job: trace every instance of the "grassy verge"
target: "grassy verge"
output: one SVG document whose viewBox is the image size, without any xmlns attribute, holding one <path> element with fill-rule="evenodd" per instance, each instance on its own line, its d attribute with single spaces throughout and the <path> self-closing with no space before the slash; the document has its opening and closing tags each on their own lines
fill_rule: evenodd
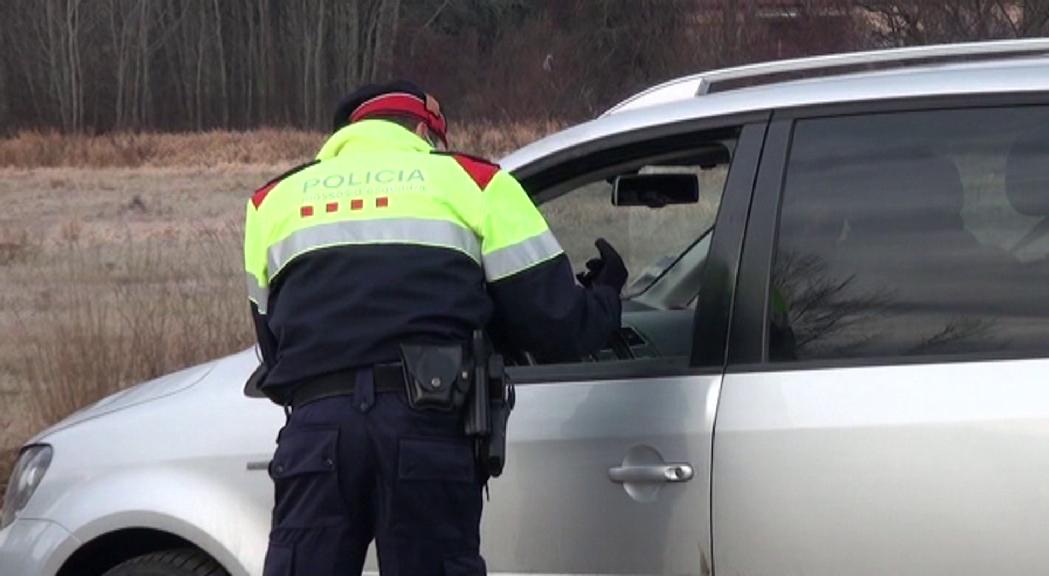
<svg viewBox="0 0 1049 576">
<path fill-rule="evenodd" d="M 55 422 L 80 407 L 128 385 L 244 348 L 251 340 L 243 293 L 239 231 L 201 229 L 195 239 L 129 241 L 115 249 L 104 246 L 82 247 L 72 244 L 56 247 L 67 256 L 54 259 L 49 265 L 31 269 L 21 280 L 27 290 L 33 286 L 52 285 L 44 304 L 16 311 L 14 337 L 21 344 L 16 366 L 17 379 L 32 393 L 27 394 L 33 413 L 45 423 Z"/>
<path fill-rule="evenodd" d="M 243 294 L 239 230 L 198 230 L 194 239 L 132 240 L 115 247 L 106 245 L 82 246 L 74 242 L 33 248 L 34 256 L 6 270 L 10 275 L 7 283 L 28 300 L 8 306 L 12 347 L 6 353 L 11 403 L 6 404 L 5 450 L 12 450 L 29 435 L 79 409 L 126 386 L 242 349 L 253 341 Z M 0 454 L 0 475 L 6 480 L 13 453 Z"/>
<path fill-rule="evenodd" d="M 10 208 L 0 216 L 0 391 L 0 494 L 7 479 L 14 450 L 37 431 L 87 404 L 131 384 L 247 347 L 252 339 L 243 290 L 240 223 L 246 196 L 280 168 L 260 166 L 207 169 L 148 168 L 128 169 L 80 169 L 76 168 L 0 169 L 0 202 Z"/>
<path fill-rule="evenodd" d="M 154 133 L 137 134 L 123 133 L 96 136 L 33 132 L 24 132 L 10 138 L 0 140 L 0 167 L 23 168 L 57 167 L 102 168 L 212 167 L 230 165 L 295 165 L 313 156 L 325 138 L 326 134 L 286 129 L 262 129 L 248 132 Z M 560 128 L 554 123 L 511 124 L 501 125 L 479 123 L 453 128 L 449 138 L 452 149 L 498 157 Z"/>
</svg>

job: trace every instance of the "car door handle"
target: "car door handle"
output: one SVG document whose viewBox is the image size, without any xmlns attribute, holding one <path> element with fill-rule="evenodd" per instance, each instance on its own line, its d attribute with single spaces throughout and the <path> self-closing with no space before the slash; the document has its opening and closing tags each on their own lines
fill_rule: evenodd
<svg viewBox="0 0 1049 576">
<path fill-rule="evenodd" d="M 609 469 L 609 477 L 613 483 L 674 483 L 690 481 L 694 475 L 694 468 L 688 463 L 669 463 L 658 465 L 628 466 L 616 467 Z"/>
</svg>

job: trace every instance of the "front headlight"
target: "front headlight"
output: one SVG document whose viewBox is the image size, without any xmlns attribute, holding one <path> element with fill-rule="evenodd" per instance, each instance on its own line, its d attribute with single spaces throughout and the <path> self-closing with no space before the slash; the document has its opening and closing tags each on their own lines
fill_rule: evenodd
<svg viewBox="0 0 1049 576">
<path fill-rule="evenodd" d="M 3 513 L 0 519 L 0 530 L 4 529 L 14 521 L 18 514 L 27 504 L 40 483 L 51 462 L 53 451 L 51 447 L 46 445 L 32 445 L 24 448 L 15 466 L 7 488 L 3 503 Z"/>
</svg>

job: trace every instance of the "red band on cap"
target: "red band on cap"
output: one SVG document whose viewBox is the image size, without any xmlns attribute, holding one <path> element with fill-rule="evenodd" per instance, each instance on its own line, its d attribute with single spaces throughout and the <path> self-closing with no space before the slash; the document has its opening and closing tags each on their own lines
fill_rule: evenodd
<svg viewBox="0 0 1049 576">
<path fill-rule="evenodd" d="M 444 141 L 446 137 L 446 123 L 443 115 L 435 114 L 428 109 L 425 101 L 413 95 L 404 93 L 393 93 L 379 96 L 364 103 L 354 110 L 350 118 L 350 122 L 355 122 L 372 115 L 387 113 L 406 114 L 418 118 L 427 124 L 428 128 Z"/>
</svg>

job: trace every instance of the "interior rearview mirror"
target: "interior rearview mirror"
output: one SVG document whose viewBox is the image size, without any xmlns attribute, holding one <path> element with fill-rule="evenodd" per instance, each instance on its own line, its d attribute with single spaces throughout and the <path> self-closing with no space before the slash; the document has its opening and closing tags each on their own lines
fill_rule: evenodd
<svg viewBox="0 0 1049 576">
<path fill-rule="evenodd" d="M 667 205 L 697 203 L 699 199 L 699 179 L 696 174 L 686 173 L 649 173 L 622 175 L 615 178 L 612 195 L 612 204 L 616 206 L 646 206 L 650 208 L 659 208 Z"/>
</svg>

